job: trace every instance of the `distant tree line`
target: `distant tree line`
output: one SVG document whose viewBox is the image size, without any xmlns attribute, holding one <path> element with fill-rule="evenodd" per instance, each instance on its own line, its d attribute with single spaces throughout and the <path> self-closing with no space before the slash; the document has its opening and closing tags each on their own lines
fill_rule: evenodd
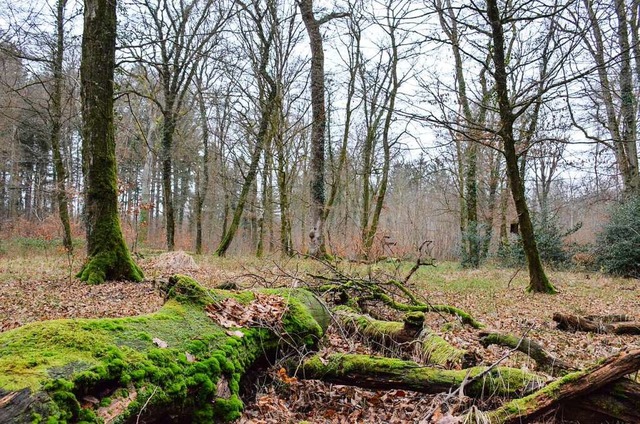
<svg viewBox="0 0 640 424">
<path fill-rule="evenodd" d="M 350 0 L 324 10 L 306 0 L 190 0 L 183 2 L 125 0 L 118 2 L 114 105 L 119 213 L 128 247 L 179 248 L 220 255 L 230 252 L 291 255 L 305 252 L 372 259 L 409 254 L 425 239 L 433 239 L 435 257 L 459 258 L 464 266 L 478 267 L 483 261 L 520 243 L 535 291 L 554 291 L 544 272 L 536 233 L 562 234 L 575 241 L 595 242 L 594 232 L 607 220 L 606 203 L 637 196 L 640 190 L 637 141 L 640 68 L 640 21 L 636 1 L 593 2 L 588 0 L 487 2 Z M 81 50 L 83 5 L 70 0 L 61 0 L 48 4 L 17 4 L 4 0 L 0 38 L 0 220 L 7 229 L 19 218 L 34 223 L 53 213 L 60 217 L 63 244 L 72 251 L 72 227 L 87 224 L 87 176 L 91 167 L 82 122 Z"/>
</svg>

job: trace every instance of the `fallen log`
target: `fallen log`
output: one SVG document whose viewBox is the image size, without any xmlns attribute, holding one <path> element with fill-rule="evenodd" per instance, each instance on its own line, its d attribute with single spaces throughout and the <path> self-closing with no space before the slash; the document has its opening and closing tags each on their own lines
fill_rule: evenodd
<svg viewBox="0 0 640 424">
<path fill-rule="evenodd" d="M 634 322 L 628 321 L 628 316 L 610 316 L 609 320 L 605 319 L 593 319 L 595 316 L 585 317 L 580 317 L 575 315 L 559 313 L 557 312 L 553 314 L 553 320 L 558 323 L 557 327 L 562 330 L 577 331 L 581 331 L 606 334 L 616 334 L 620 335 L 625 334 L 637 335 L 640 334 L 640 322 Z M 616 319 L 613 321 L 610 319 Z"/>
<path fill-rule="evenodd" d="M 559 413 L 567 417 L 580 418 L 578 421 L 582 424 L 599 424 L 605 422 L 613 422 L 640 423 L 640 384 L 625 378 L 623 378 L 588 395 L 562 404 Z"/>
<path fill-rule="evenodd" d="M 615 382 L 623 377 L 640 369 L 640 349 L 627 352 L 622 352 L 589 369 L 568 374 L 560 379 L 553 382 L 541 389 L 523 398 L 511 401 L 499 408 L 488 413 L 482 413 L 483 418 L 492 423 L 525 423 L 537 418 L 551 410 L 576 399 L 583 397 Z M 632 392 L 635 399 L 637 399 L 637 393 Z"/>
<path fill-rule="evenodd" d="M 0 334 L 0 423 L 61 422 L 134 422 L 162 417 L 163 422 L 208 422 L 232 420 L 239 417 L 242 405 L 239 395 L 241 377 L 249 370 L 253 363 L 265 355 L 290 346 L 297 348 L 314 344 L 322 335 L 330 319 L 326 309 L 311 292 L 301 289 L 266 290 L 256 293 L 247 291 L 235 293 L 221 290 L 206 290 L 189 277 L 175 276 L 170 279 L 167 291 L 168 300 L 158 313 L 128 318 L 59 320 L 34 323 Z M 227 315 L 219 306 L 240 305 L 243 316 Z M 245 315 L 253 306 L 260 316 Z M 251 324 L 237 325 L 240 319 Z"/>
<path fill-rule="evenodd" d="M 565 375 L 569 372 L 576 371 L 576 368 L 550 354 L 538 343 L 530 339 L 523 337 L 518 337 L 509 334 L 493 333 L 480 333 L 481 338 L 480 343 L 485 347 L 494 344 L 503 346 L 520 351 L 535 360 L 539 369 L 553 376 Z"/>
<path fill-rule="evenodd" d="M 402 322 L 377 320 L 365 314 L 361 314 L 346 306 L 340 306 L 333 309 L 334 317 L 349 334 L 360 336 L 365 342 L 378 351 L 386 351 L 391 350 L 393 354 L 403 353 L 407 356 L 415 358 L 423 363 L 441 366 L 445 368 L 466 368 L 476 364 L 476 356 L 466 351 L 457 348 L 440 336 L 424 326 L 424 312 L 414 312 L 406 314 Z"/>
<path fill-rule="evenodd" d="M 423 366 L 415 362 L 374 356 L 350 354 L 333 354 L 325 358 L 318 355 L 305 359 L 301 365 L 292 367 L 292 372 L 297 370 L 296 377 L 304 379 L 316 379 L 331 383 L 380 390 L 400 389 L 432 394 L 447 392 L 455 389 L 463 383 L 484 372 L 487 367 L 476 367 L 460 370 L 444 370 L 439 368 Z M 478 397 L 500 396 L 517 397 L 543 384 L 544 378 L 518 369 L 502 367 L 495 367 L 481 378 L 465 386 L 464 393 L 469 396 Z"/>
</svg>

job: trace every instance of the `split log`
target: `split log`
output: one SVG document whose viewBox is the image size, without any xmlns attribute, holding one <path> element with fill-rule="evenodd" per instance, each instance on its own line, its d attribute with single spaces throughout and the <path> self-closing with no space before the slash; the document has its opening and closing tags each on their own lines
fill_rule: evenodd
<svg viewBox="0 0 640 424">
<path fill-rule="evenodd" d="M 466 368 L 477 363 L 476 356 L 452 345 L 442 337 L 424 326 L 424 313 L 420 312 L 407 313 L 402 322 L 377 320 L 365 314 L 361 314 L 346 306 L 340 306 L 333 309 L 334 317 L 349 333 L 361 336 L 363 341 L 379 351 L 392 350 L 394 354 L 403 353 L 407 356 L 413 357 L 426 364 L 438 365 L 447 368 Z"/>
<path fill-rule="evenodd" d="M 592 332 L 597 333 L 616 334 L 620 335 L 625 334 L 629 334 L 636 335 L 640 334 L 640 322 L 634 322 L 628 321 L 628 316 L 609 316 L 608 321 L 605 316 L 601 318 L 592 316 L 586 317 L 581 317 L 569 314 L 565 314 L 557 312 L 553 314 L 553 320 L 558 323 L 558 328 L 562 330 Z"/>
<path fill-rule="evenodd" d="M 493 411 L 482 416 L 492 423 L 525 423 L 543 415 L 550 410 L 599 390 L 623 377 L 640 369 L 640 349 L 627 352 L 622 352 L 589 369 L 569 374 L 541 389 L 521 399 L 516 399 Z"/>
<path fill-rule="evenodd" d="M 314 344 L 323 334 L 330 318 L 323 304 L 310 292 L 303 289 L 232 292 L 219 290 L 206 290 L 189 277 L 175 276 L 170 279 L 167 294 L 168 300 L 158 313 L 134 317 L 111 319 L 78 319 L 37 322 L 0 334 L 0 423 L 61 422 L 136 422 L 140 416 L 145 420 L 168 422 L 207 422 L 228 421 L 239 417 L 242 405 L 239 395 L 241 377 L 266 353 L 292 346 L 296 348 Z M 237 306 L 240 317 L 227 316 L 213 305 Z M 257 310 L 260 316 L 246 316 L 246 310 Z M 253 323 L 242 326 L 234 323 L 234 319 Z"/>
<path fill-rule="evenodd" d="M 487 367 L 476 367 L 460 370 L 447 370 L 423 366 L 415 362 L 374 356 L 350 354 L 332 354 L 326 358 L 316 355 L 305 360 L 300 367 L 295 367 L 298 377 L 304 379 L 316 379 L 331 383 L 356 386 L 369 389 L 381 390 L 400 389 L 432 394 L 446 392 L 456 389 L 463 383 L 484 372 Z M 469 396 L 478 397 L 500 396 L 513 397 L 521 396 L 532 388 L 539 387 L 545 381 L 542 377 L 517 369 L 502 367 L 495 367 L 479 379 L 465 386 L 464 393 Z"/>
<path fill-rule="evenodd" d="M 493 333 L 481 333 L 480 343 L 485 347 L 494 344 L 508 347 L 519 351 L 527 355 L 537 362 L 537 368 L 553 376 L 565 375 L 569 372 L 576 371 L 576 368 L 548 353 L 539 343 L 524 337 L 520 338 L 509 334 Z"/>
</svg>

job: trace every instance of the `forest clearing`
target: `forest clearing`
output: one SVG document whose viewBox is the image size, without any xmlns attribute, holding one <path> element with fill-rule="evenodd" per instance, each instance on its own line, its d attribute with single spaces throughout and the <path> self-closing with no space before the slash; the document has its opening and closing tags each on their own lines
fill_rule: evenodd
<svg viewBox="0 0 640 424">
<path fill-rule="evenodd" d="M 617 279 L 586 271 L 549 272 L 559 291 L 555 296 L 526 293 L 526 274 L 513 269 L 490 266 L 475 270 L 463 269 L 456 263 L 442 263 L 435 266 L 423 266 L 414 273 L 406 286 L 431 304 L 453 305 L 465 311 L 484 326 L 481 330 L 465 325 L 454 314 L 426 313 L 424 325 L 456 349 L 468 353 L 474 366 L 491 366 L 500 360 L 500 366 L 540 375 L 540 382 L 530 392 L 562 376 L 539 364 L 528 355 L 505 346 L 482 343 L 483 334 L 492 333 L 508 334 L 537 343 L 559 364 L 568 364 L 576 369 L 583 369 L 622 352 L 640 349 L 638 336 L 559 330 L 553 320 L 554 313 L 582 316 L 591 315 L 603 316 L 624 315 L 634 319 L 640 299 L 640 281 L 633 279 Z M 331 267 L 311 259 L 274 259 L 196 257 L 197 263 L 175 262 L 175 269 L 167 268 L 168 260 L 158 262 L 154 256 L 139 261 L 148 279 L 141 283 L 112 282 L 91 286 L 69 277 L 69 264 L 66 257 L 54 252 L 23 257 L 2 257 L 0 262 L 0 368 L 6 371 L 13 358 L 6 357 L 7 337 L 11 330 L 32 322 L 55 319 L 121 317 L 150 314 L 159 311 L 167 298 L 158 285 L 176 272 L 187 274 L 211 290 L 234 282 L 234 293 L 278 287 L 317 288 L 317 275 L 330 275 Z M 322 382 L 321 374 L 313 380 L 304 379 L 303 356 L 310 356 L 317 348 L 319 357 L 328 359 L 340 353 L 400 357 L 440 369 L 460 369 L 464 365 L 455 359 L 434 365 L 423 355 L 404 352 L 401 344 L 385 343 L 370 329 L 358 335 L 349 331 L 346 323 L 334 315 L 332 324 L 315 349 L 302 349 L 275 354 L 259 366 L 251 379 L 242 381 L 243 409 L 239 423 L 318 423 L 485 422 L 461 420 L 468 411 L 494 410 L 511 397 L 521 397 L 525 392 L 498 393 L 479 396 L 471 388 L 445 401 L 446 396 L 458 388 L 454 382 L 448 391 L 420 393 L 412 391 L 410 385 L 401 382 L 385 390 L 366 389 Z M 382 281 L 406 275 L 414 265 L 410 263 L 340 264 L 341 272 Z M 591 408 L 582 410 L 573 406 L 555 407 L 538 417 L 521 422 L 607 422 Z M 114 396 L 114 389 L 102 387 L 103 393 L 77 394 L 79 404 L 111 423 L 103 405 L 123 403 L 122 411 L 130 405 Z M 154 408 L 166 409 L 154 403 L 151 390 L 139 395 L 149 397 L 149 406 L 125 422 L 162 422 Z M 638 410 L 638 399 L 629 398 L 626 407 L 618 410 L 620 421 L 631 422 Z M 390 311 L 385 319 L 398 319 L 399 315 Z M 7 405 L 6 401 L 0 404 L 0 418 Z M 373 313 L 384 314 L 378 305 Z M 167 350 L 175 348 L 170 340 Z M 171 412 L 180 417 L 178 408 Z"/>
<path fill-rule="evenodd" d="M 640 4 L 637 0 L 326 0 L 38 0 L 31 2 L 0 1 L 0 424 L 279 423 L 640 423 L 640 171 L 637 139 L 640 131 Z"/>
</svg>

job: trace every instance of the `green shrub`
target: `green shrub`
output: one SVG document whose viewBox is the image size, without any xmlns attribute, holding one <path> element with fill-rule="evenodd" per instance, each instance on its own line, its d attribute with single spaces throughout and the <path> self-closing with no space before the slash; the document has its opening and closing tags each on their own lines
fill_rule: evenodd
<svg viewBox="0 0 640 424">
<path fill-rule="evenodd" d="M 571 257 L 576 246 L 569 246 L 563 241 L 566 237 L 578 231 L 581 227 L 583 223 L 579 223 L 573 227 L 567 230 L 562 230 L 556 218 L 550 217 L 542 219 L 538 216 L 534 216 L 533 222 L 536 241 L 540 257 L 544 264 L 557 269 L 567 267 L 571 262 Z M 520 235 L 516 235 L 511 238 L 510 243 L 499 247 L 497 255 L 500 261 L 503 265 L 512 267 L 525 265 L 525 256 Z"/>
<path fill-rule="evenodd" d="M 604 272 L 613 275 L 628 277 L 640 278 L 640 196 L 635 196 L 616 206 L 612 209 L 610 221 L 598 236 L 596 255 L 598 264 Z"/>
</svg>

